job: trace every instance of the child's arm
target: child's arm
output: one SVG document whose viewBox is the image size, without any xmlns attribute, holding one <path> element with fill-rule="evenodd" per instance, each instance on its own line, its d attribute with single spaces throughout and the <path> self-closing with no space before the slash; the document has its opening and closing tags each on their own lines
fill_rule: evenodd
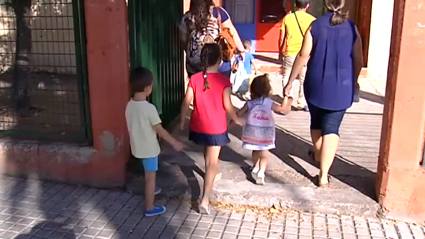
<svg viewBox="0 0 425 239">
<path fill-rule="evenodd" d="M 251 61 L 252 67 L 254 68 L 254 72 L 256 76 L 258 74 L 258 70 L 255 59 L 254 57 Z"/>
<path fill-rule="evenodd" d="M 153 126 L 153 128 L 158 135 L 166 141 L 172 145 L 175 150 L 180 151 L 184 148 L 184 144 L 177 140 L 173 137 L 163 128 L 161 124 L 157 124 Z"/>
<path fill-rule="evenodd" d="M 287 114 L 290 112 L 292 103 L 293 102 L 293 98 L 291 97 L 285 96 L 283 99 L 281 104 L 280 105 L 275 103 L 273 103 L 272 108 L 273 112 Z"/>
<path fill-rule="evenodd" d="M 240 109 L 236 112 L 237 117 L 239 118 L 243 118 L 246 113 L 247 113 L 248 109 L 247 103 L 245 103 L 245 105 Z M 229 124 L 232 125 L 235 123 L 232 119 Z"/>
<path fill-rule="evenodd" d="M 246 102 L 245 105 L 241 109 L 236 112 L 238 113 L 236 113 L 238 117 L 242 117 L 247 113 L 248 109 L 248 105 Z"/>
<path fill-rule="evenodd" d="M 223 101 L 226 112 L 230 115 L 231 119 L 232 120 L 236 123 L 240 125 L 243 125 L 243 120 L 238 117 L 231 101 L 231 89 L 232 88 L 228 87 L 223 91 Z"/>
<path fill-rule="evenodd" d="M 162 138 L 173 146 L 173 148 L 177 150 L 177 151 L 181 151 L 184 147 L 184 145 L 173 137 L 163 128 L 161 124 L 161 120 L 157 111 L 155 107 L 153 105 L 151 109 L 150 107 L 147 111 L 150 123 L 155 132 Z"/>
<path fill-rule="evenodd" d="M 187 114 L 188 114 L 190 103 L 192 102 L 194 95 L 193 89 L 191 86 L 190 81 L 187 89 L 186 94 L 181 107 L 180 118 L 180 124 L 181 130 L 183 130 L 186 119 Z"/>
</svg>

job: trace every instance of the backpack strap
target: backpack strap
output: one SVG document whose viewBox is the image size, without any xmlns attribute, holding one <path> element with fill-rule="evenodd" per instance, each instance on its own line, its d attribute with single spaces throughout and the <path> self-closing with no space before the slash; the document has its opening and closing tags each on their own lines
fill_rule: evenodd
<svg viewBox="0 0 425 239">
<path fill-rule="evenodd" d="M 221 33 L 222 29 L 222 23 L 221 8 L 219 7 L 215 7 L 217 11 L 217 18 L 220 31 Z"/>
<path fill-rule="evenodd" d="M 304 37 L 304 33 L 303 32 L 300 24 L 297 16 L 296 12 L 294 12 L 294 15 L 296 19 L 296 21 L 298 25 L 300 31 L 303 37 Z"/>
</svg>

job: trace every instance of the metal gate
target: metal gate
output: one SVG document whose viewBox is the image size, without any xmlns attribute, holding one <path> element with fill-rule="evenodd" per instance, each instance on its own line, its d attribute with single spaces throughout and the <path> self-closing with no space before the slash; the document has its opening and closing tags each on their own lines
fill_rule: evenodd
<svg viewBox="0 0 425 239">
<path fill-rule="evenodd" d="M 25 139 L 70 141 L 85 143 L 90 143 L 91 136 L 88 103 L 86 64 L 84 13 L 83 8 L 83 0 L 18 0 L 3 0 L 0 4 L 0 136 L 17 137 Z"/>
<path fill-rule="evenodd" d="M 178 116 L 181 104 L 184 94 L 184 71 L 183 50 L 179 42 L 178 25 L 183 13 L 183 0 L 128 0 L 129 18 L 130 50 L 130 60 L 132 69 L 139 66 L 145 67 L 151 70 L 155 77 L 155 81 L 151 100 L 156 107 L 165 125 L 168 124 Z"/>
</svg>

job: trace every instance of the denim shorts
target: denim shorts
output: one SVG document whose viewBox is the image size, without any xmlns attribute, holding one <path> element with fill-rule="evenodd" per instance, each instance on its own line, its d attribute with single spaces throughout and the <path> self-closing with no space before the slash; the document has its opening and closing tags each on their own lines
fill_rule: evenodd
<svg viewBox="0 0 425 239">
<path fill-rule="evenodd" d="M 344 116 L 347 110 L 340 110 L 336 111 L 323 109 L 315 106 L 311 104 L 308 104 L 309 111 L 311 119 L 310 126 L 311 130 L 321 130 L 321 134 L 322 136 L 326 135 L 333 134 L 339 135 L 339 129 Z"/>
<path fill-rule="evenodd" d="M 145 173 L 146 172 L 154 172 L 158 171 L 158 156 L 155 157 L 142 159 L 141 158 L 143 165 Z"/>
</svg>

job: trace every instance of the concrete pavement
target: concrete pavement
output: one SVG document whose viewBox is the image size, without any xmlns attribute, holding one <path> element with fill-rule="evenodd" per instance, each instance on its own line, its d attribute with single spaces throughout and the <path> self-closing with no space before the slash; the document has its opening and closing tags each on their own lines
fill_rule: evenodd
<svg viewBox="0 0 425 239">
<path fill-rule="evenodd" d="M 241 148 L 241 128 L 235 127 L 229 131 L 232 142 L 222 149 L 220 167 L 223 174 L 222 179 L 215 184 L 213 199 L 223 202 L 242 205 L 251 205 L 269 207 L 276 205 L 280 207 L 313 212 L 363 215 L 375 217 L 376 213 L 386 215 L 376 202 L 374 188 L 379 146 L 383 106 L 381 102 L 383 96 L 377 94 L 368 79 L 361 79 L 362 99 L 350 109 L 345 118 L 341 130 L 341 143 L 333 166 L 331 170 L 331 183 L 329 189 L 321 189 L 316 187 L 313 182 L 319 171 L 317 165 L 309 160 L 307 153 L 311 146 L 311 142 L 309 134 L 309 114 L 305 112 L 293 111 L 289 116 L 274 115 L 277 127 L 277 148 L 272 151 L 268 170 L 266 172 L 266 186 L 262 187 L 254 184 L 248 168 L 252 165 L 250 157 L 251 152 Z M 164 191 L 168 196 L 187 199 L 198 198 L 202 191 L 204 164 L 202 148 L 187 142 L 187 131 L 176 130 L 173 134 L 189 145 L 184 153 L 176 153 L 169 146 L 164 145 L 160 161 L 160 171 L 158 175 L 158 182 L 165 187 Z M 128 184 L 129 190 L 135 193 L 141 193 L 143 189 L 143 179 L 139 178 Z M 279 75 L 271 74 L 273 84 L 274 94 L 278 95 L 281 91 L 281 80 Z M 244 103 L 234 96 L 232 100 L 236 107 L 242 107 Z"/>
<path fill-rule="evenodd" d="M 101 190 L 90 188 L 12 178 L 2 177 L 0 183 L 0 239 L 26 239 L 30 238 L 67 239 L 96 239 L 190 239 L 212 238 L 231 239 L 266 238 L 270 239 L 297 238 L 341 238 L 348 239 L 352 238 L 377 239 L 390 238 L 394 239 L 403 238 L 425 238 L 425 228 L 418 225 L 372 218 L 359 217 L 351 215 L 338 215 L 300 212 L 278 208 L 272 209 L 265 209 L 250 207 L 230 207 L 224 204 L 217 204 L 211 215 L 200 215 L 191 209 L 191 204 L 187 201 L 172 200 L 159 196 L 158 204 L 167 206 L 167 212 L 160 216 L 147 218 L 143 216 L 143 198 L 125 192 Z"/>
</svg>

